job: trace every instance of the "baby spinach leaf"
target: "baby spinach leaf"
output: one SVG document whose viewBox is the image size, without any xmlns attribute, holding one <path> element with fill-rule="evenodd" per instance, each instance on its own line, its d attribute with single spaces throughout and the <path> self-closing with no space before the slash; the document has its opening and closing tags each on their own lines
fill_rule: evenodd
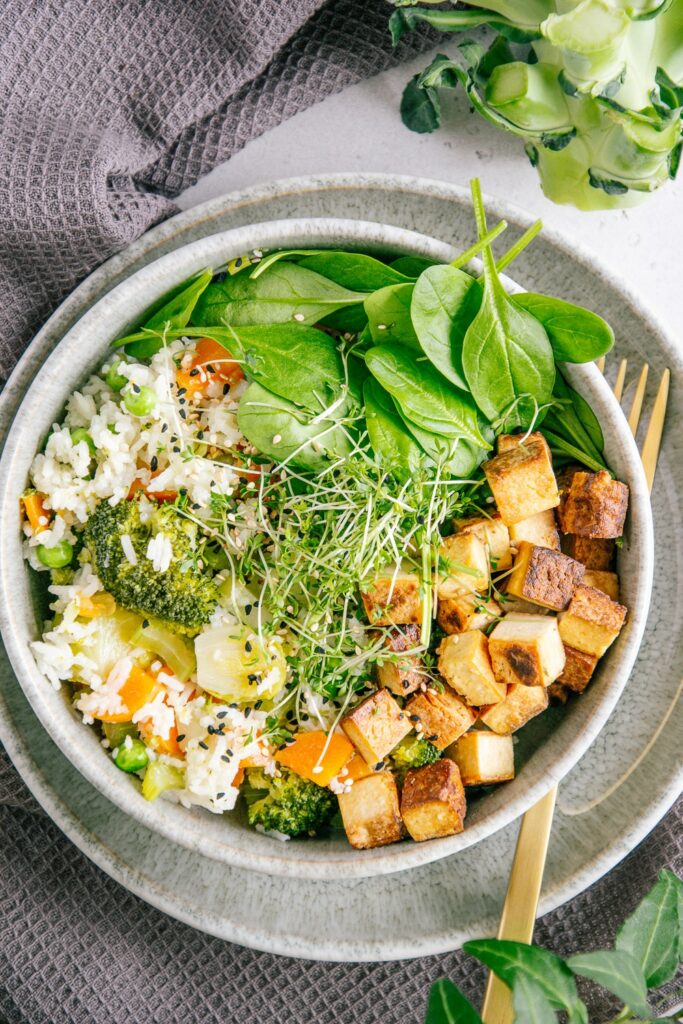
<svg viewBox="0 0 683 1024">
<path fill-rule="evenodd" d="M 554 1010 L 567 1010 L 570 1022 L 586 1024 L 587 1020 L 586 1008 L 579 998 L 574 977 L 564 961 L 549 951 L 516 941 L 491 939 L 471 941 L 464 944 L 463 949 L 489 967 L 507 985 L 513 989 L 518 978 L 524 976 L 535 986 L 539 988 Z"/>
<path fill-rule="evenodd" d="M 329 456 L 344 456 L 350 454 L 352 445 L 337 421 L 330 419 L 312 423 L 306 413 L 292 403 L 273 393 L 256 382 L 252 382 L 243 395 L 238 408 L 237 416 L 238 426 L 246 438 L 262 453 L 281 463 L 286 461 L 298 467 L 317 470 L 324 468 L 329 463 Z"/>
<path fill-rule="evenodd" d="M 481 1019 L 472 1005 L 449 979 L 440 978 L 431 987 L 429 995 L 425 1024 L 481 1024 Z"/>
<path fill-rule="evenodd" d="M 674 977 L 678 964 L 679 921 L 678 908 L 680 881 L 672 872 L 666 870 L 661 872 L 657 882 L 631 916 L 627 918 L 616 936 L 616 949 L 634 957 L 644 973 L 646 983 L 649 988 L 659 987 Z"/>
<path fill-rule="evenodd" d="M 141 330 L 162 332 L 167 325 L 171 329 L 181 328 L 188 324 L 200 297 L 210 284 L 213 277 L 213 271 L 208 269 L 177 286 L 151 307 L 147 311 L 141 323 Z M 114 343 L 114 347 L 126 346 L 126 352 L 133 357 L 139 359 L 149 358 L 161 348 L 162 338 L 158 336 L 148 336 L 135 341 L 126 342 L 125 338 Z"/>
<path fill-rule="evenodd" d="M 407 283 L 411 279 L 401 272 L 371 256 L 361 253 L 327 250 L 313 254 L 301 260 L 298 265 L 302 266 L 336 282 L 343 287 L 358 292 L 371 292 L 389 285 Z"/>
<path fill-rule="evenodd" d="M 516 1021 L 524 1022 L 524 1024 L 557 1024 L 557 1016 L 543 990 L 526 975 L 522 974 L 516 978 L 512 992 L 512 1002 Z"/>
<path fill-rule="evenodd" d="M 412 323 L 420 345 L 425 354 L 438 370 L 451 382 L 465 391 L 469 391 L 462 366 L 462 346 L 466 332 L 476 315 L 482 300 L 482 291 L 479 282 L 463 271 L 448 265 L 431 267 L 422 273 L 415 284 L 410 307 Z"/>
<path fill-rule="evenodd" d="M 395 343 L 409 346 L 419 351 L 420 346 L 413 327 L 410 313 L 414 284 L 408 283 L 387 286 L 372 293 L 365 300 L 364 305 L 372 338 L 376 344 L 386 344 Z"/>
<path fill-rule="evenodd" d="M 333 311 L 362 302 L 366 294 L 353 292 L 324 277 L 294 263 L 275 263 L 263 276 L 254 279 L 243 274 L 211 284 L 198 303 L 192 321 L 199 326 L 220 324 L 245 325 L 282 323 L 293 321 L 311 325 Z"/>
<path fill-rule="evenodd" d="M 582 396 L 568 385 L 560 371 L 558 371 L 553 391 L 553 396 L 559 400 L 558 405 L 548 411 L 543 422 L 543 427 L 571 444 L 589 456 L 594 461 L 605 466 L 602 455 L 604 440 L 601 427 L 594 412 Z"/>
<path fill-rule="evenodd" d="M 430 363 L 416 361 L 410 349 L 382 345 L 371 348 L 365 355 L 367 365 L 373 375 L 392 396 L 406 418 L 425 430 L 451 438 L 462 438 L 484 449 L 491 449 L 480 429 L 477 410 L 469 396 L 453 388 Z"/>
<path fill-rule="evenodd" d="M 390 397 L 373 378 L 367 378 L 364 387 L 365 413 L 367 430 L 373 450 L 379 462 L 399 478 L 405 480 L 416 474 L 424 457 L 418 445 L 402 423 L 396 412 Z"/>
<path fill-rule="evenodd" d="M 624 951 L 614 950 L 603 950 L 572 956 L 567 960 L 567 964 L 574 973 L 590 979 L 598 983 L 615 995 L 636 1014 L 641 1017 L 647 1019 L 651 1013 L 647 1003 L 647 989 L 642 969 L 634 957 Z"/>
<path fill-rule="evenodd" d="M 416 279 L 425 269 L 431 266 L 435 266 L 439 265 L 437 262 L 423 257 L 407 255 L 393 260 L 390 264 L 392 268 L 410 278 Z"/>
<path fill-rule="evenodd" d="M 485 457 L 483 449 L 461 438 L 448 438 L 422 429 L 407 419 L 401 414 L 401 410 L 397 407 L 396 409 L 405 427 L 418 443 L 420 447 L 431 459 L 434 463 L 440 466 L 454 477 L 462 479 L 470 479 Z"/>
<path fill-rule="evenodd" d="M 555 363 L 551 346 L 544 328 L 535 317 L 512 302 L 506 293 L 497 273 L 491 248 L 487 245 L 483 250 L 484 272 L 484 295 L 480 309 L 465 335 L 462 354 L 464 375 L 477 404 L 490 421 L 505 416 L 506 428 L 529 427 L 537 415 L 538 408 L 550 402 L 555 376 Z M 485 214 L 479 184 L 475 179 L 471 184 L 479 237 L 486 233 Z"/>
<path fill-rule="evenodd" d="M 564 437 L 551 431 L 544 422 L 541 428 L 541 431 L 547 440 L 553 455 L 567 456 L 570 461 L 577 461 L 587 466 L 595 472 L 607 468 L 602 458 L 596 458 L 580 448 Z"/>
<path fill-rule="evenodd" d="M 583 363 L 593 361 L 608 352 L 613 347 L 614 337 L 612 329 L 603 318 L 586 309 L 558 299 L 534 293 L 523 293 L 512 296 L 512 301 L 519 307 L 527 311 L 541 323 L 546 331 L 556 360 L 573 363 Z"/>
</svg>

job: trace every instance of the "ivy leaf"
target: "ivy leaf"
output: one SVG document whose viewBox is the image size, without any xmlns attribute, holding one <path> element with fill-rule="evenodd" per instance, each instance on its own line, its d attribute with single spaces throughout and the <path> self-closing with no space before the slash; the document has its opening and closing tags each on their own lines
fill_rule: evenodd
<svg viewBox="0 0 683 1024">
<path fill-rule="evenodd" d="M 556 1014 L 541 988 L 533 982 L 525 975 L 520 975 L 513 986 L 512 1001 L 516 1020 L 525 1024 L 557 1024 Z"/>
<path fill-rule="evenodd" d="M 417 84 L 421 75 L 415 75 L 407 84 L 403 93 L 400 106 L 401 117 L 405 126 L 416 133 L 431 133 L 440 126 L 441 118 L 440 100 L 437 91 L 432 87 L 423 88 Z"/>
<path fill-rule="evenodd" d="M 481 1018 L 471 1004 L 450 980 L 443 978 L 436 981 L 432 986 L 430 990 L 425 1024 L 481 1024 Z"/>
<path fill-rule="evenodd" d="M 646 1020 L 651 1013 L 647 1003 L 647 988 L 641 967 L 634 957 L 624 951 L 616 950 L 602 950 L 574 956 L 567 960 L 567 964 L 574 973 L 590 979 L 598 983 L 615 995 L 634 1012 Z"/>
<path fill-rule="evenodd" d="M 568 1012 L 570 1024 L 588 1024 L 586 1007 L 579 998 L 574 977 L 564 961 L 549 951 L 516 941 L 491 939 L 466 942 L 463 950 L 478 959 L 493 971 L 509 988 L 514 988 L 518 978 L 523 977 L 540 989 L 552 1008 L 557 1010 L 564 1009 Z"/>
<path fill-rule="evenodd" d="M 682 883 L 671 871 L 661 871 L 657 882 L 630 917 L 628 917 L 617 934 L 616 949 L 631 954 L 642 968 L 648 988 L 658 987 L 671 979 L 676 971 L 679 959 L 679 896 Z"/>
</svg>

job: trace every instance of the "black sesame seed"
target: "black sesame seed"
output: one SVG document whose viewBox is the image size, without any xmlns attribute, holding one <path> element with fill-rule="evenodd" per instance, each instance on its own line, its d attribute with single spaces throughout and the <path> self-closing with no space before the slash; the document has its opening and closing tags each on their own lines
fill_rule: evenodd
<svg viewBox="0 0 683 1024">
<path fill-rule="evenodd" d="M 180 416 L 183 420 L 186 419 L 187 414 L 186 409 L 182 408 L 178 411 Z"/>
<path fill-rule="evenodd" d="M 177 393 L 179 397 L 185 395 L 188 389 L 184 387 L 180 387 L 182 388 L 179 388 Z"/>
<path fill-rule="evenodd" d="M 199 430 L 196 435 L 197 439 L 203 439 L 204 435 L 204 431 L 203 430 Z"/>
<path fill-rule="evenodd" d="M 158 459 L 156 455 L 154 455 L 151 460 L 150 463 L 150 467 L 153 472 L 157 470 L 158 466 Z"/>
<path fill-rule="evenodd" d="M 246 707 L 244 713 L 244 717 L 247 718 L 250 716 L 252 709 L 251 707 Z"/>
<path fill-rule="evenodd" d="M 132 386 L 132 389 L 135 394 L 139 394 L 140 392 L 140 386 L 134 383 Z"/>
<path fill-rule="evenodd" d="M 253 648 L 250 642 L 251 641 L 246 641 L 245 644 L 245 650 L 247 653 L 251 653 Z"/>
<path fill-rule="evenodd" d="M 229 762 L 230 761 L 230 757 L 227 755 L 221 755 L 221 760 L 225 762 Z"/>
<path fill-rule="evenodd" d="M 410 682 L 407 678 L 402 680 L 402 685 L 404 690 L 408 690 L 410 687 Z"/>
<path fill-rule="evenodd" d="M 172 451 L 177 454 L 178 453 L 180 453 L 180 448 L 177 446 L 173 446 Z"/>
<path fill-rule="evenodd" d="M 433 734 L 429 736 L 428 735 L 427 740 L 430 742 L 434 741 L 438 739 L 438 734 Z"/>
<path fill-rule="evenodd" d="M 185 734 L 178 734 L 176 738 L 178 742 L 182 742 L 185 738 Z"/>
<path fill-rule="evenodd" d="M 168 423 L 164 422 L 162 425 L 161 429 L 161 433 L 165 433 L 168 429 Z"/>
<path fill-rule="evenodd" d="M 206 368 L 207 372 L 212 374 L 216 372 L 213 366 L 209 364 L 207 364 Z"/>
<path fill-rule="evenodd" d="M 207 731 L 209 735 L 214 735 L 217 731 L 213 725 L 209 724 L 207 728 Z"/>
<path fill-rule="evenodd" d="M 225 797 L 225 792 L 220 792 L 216 794 L 216 799 L 220 799 L 224 797 Z"/>
<path fill-rule="evenodd" d="M 142 626 L 144 628 L 148 628 L 150 624 L 150 623 L 148 619 L 143 619 Z"/>
<path fill-rule="evenodd" d="M 246 604 L 245 607 L 245 614 L 249 615 L 250 614 L 252 609 L 252 605 L 250 604 Z"/>
<path fill-rule="evenodd" d="M 232 702 L 228 704 L 228 707 L 234 709 L 238 707 L 238 705 L 236 702 Z"/>
<path fill-rule="evenodd" d="M 420 719 L 419 715 L 413 714 L 412 713 L 409 717 L 410 721 L 414 722 L 418 722 L 421 720 Z"/>
<path fill-rule="evenodd" d="M 208 745 L 203 741 L 199 741 L 199 745 L 202 749 L 207 750 L 208 750 Z"/>
<path fill-rule="evenodd" d="M 254 707 L 255 710 L 259 710 L 263 704 L 263 700 L 259 700 L 255 702 Z"/>
<path fill-rule="evenodd" d="M 374 767 L 374 771 L 379 771 L 383 770 L 384 766 L 384 762 L 380 761 Z"/>
<path fill-rule="evenodd" d="M 216 716 L 218 719 L 222 719 L 226 717 L 227 715 L 227 711 L 223 710 L 218 712 Z"/>
<path fill-rule="evenodd" d="M 230 385 L 227 381 L 223 386 L 223 395 L 227 395 L 230 389 Z"/>
<path fill-rule="evenodd" d="M 233 750 L 229 748 L 227 748 L 226 750 L 226 754 L 230 759 L 233 755 Z"/>
<path fill-rule="evenodd" d="M 179 403 L 182 407 L 183 406 L 186 404 L 186 399 L 183 397 L 179 397 Z"/>
<path fill-rule="evenodd" d="M 325 649 L 322 645 L 317 645 L 316 648 L 316 653 L 323 654 L 325 653 Z"/>
<path fill-rule="evenodd" d="M 189 376 L 193 377 L 198 375 L 200 371 L 199 372 L 199 368 L 195 367 L 195 368 L 191 369 L 189 373 Z"/>
</svg>

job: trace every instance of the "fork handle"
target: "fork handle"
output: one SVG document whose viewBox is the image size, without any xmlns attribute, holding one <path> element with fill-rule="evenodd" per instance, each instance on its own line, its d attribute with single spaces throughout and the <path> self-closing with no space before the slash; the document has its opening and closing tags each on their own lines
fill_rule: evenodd
<svg viewBox="0 0 683 1024">
<path fill-rule="evenodd" d="M 556 785 L 523 816 L 518 837 L 507 891 L 497 937 L 529 943 L 532 939 L 557 793 Z M 513 1019 L 510 989 L 491 972 L 488 979 L 482 1010 L 483 1024 L 511 1024 Z"/>
</svg>

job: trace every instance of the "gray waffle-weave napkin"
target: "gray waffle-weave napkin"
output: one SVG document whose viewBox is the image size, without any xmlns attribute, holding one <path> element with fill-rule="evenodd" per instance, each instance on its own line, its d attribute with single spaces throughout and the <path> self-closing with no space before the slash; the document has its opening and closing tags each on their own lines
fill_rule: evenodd
<svg viewBox="0 0 683 1024">
<path fill-rule="evenodd" d="M 416 51 L 404 47 L 393 55 L 388 42 L 384 0 L 146 0 L 3 0 L 0 11 L 0 379 L 5 377 L 34 331 L 57 304 L 92 268 L 174 211 L 172 197 L 249 140 L 316 101 Z M 328 965 L 286 960 L 233 947 L 178 924 L 121 889 L 75 850 L 41 811 L 0 750 L 0 1023 L 8 1024 L 193 1024 L 197 1022 L 357 1022 L 361 1024 L 421 1021 L 429 982 L 448 973 L 475 998 L 482 982 L 482 970 L 460 954 L 393 965 Z M 665 863 L 681 871 L 680 814 L 670 816 L 630 858 L 602 882 L 541 923 L 537 938 L 562 953 L 604 945 Z M 610 1007 L 596 1002 L 597 1022 L 607 1018 Z"/>
</svg>

